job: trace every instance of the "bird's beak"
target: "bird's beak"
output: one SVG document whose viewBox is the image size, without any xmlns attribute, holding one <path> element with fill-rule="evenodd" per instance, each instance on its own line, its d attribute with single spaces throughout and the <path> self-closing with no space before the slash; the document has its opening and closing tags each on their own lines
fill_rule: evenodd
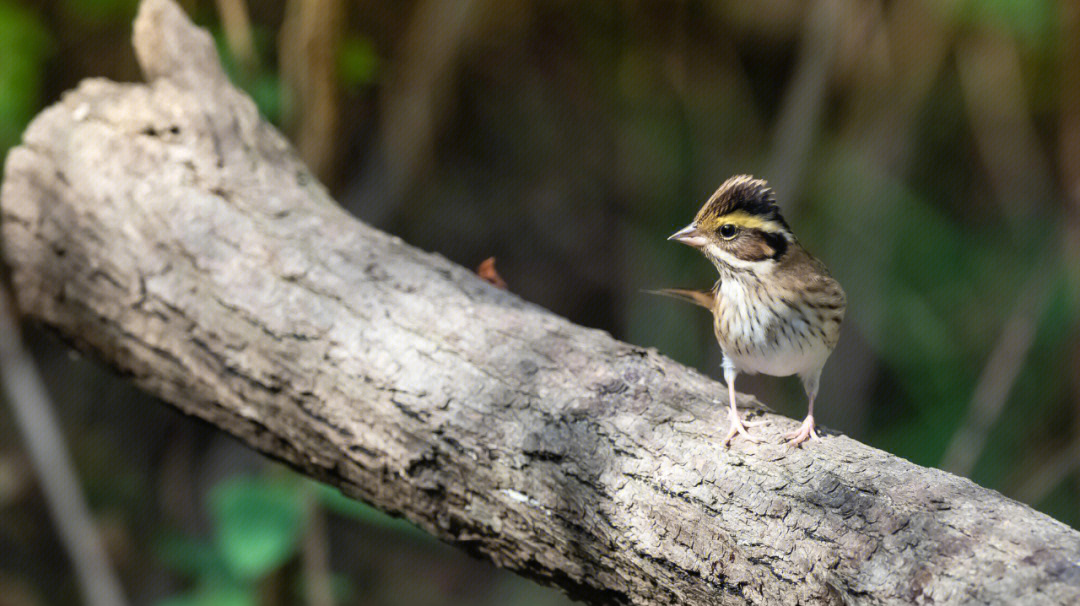
<svg viewBox="0 0 1080 606">
<path fill-rule="evenodd" d="M 697 248 L 703 247 L 707 244 L 707 240 L 698 230 L 697 226 L 692 223 L 669 237 L 668 240 L 672 240 Z"/>
</svg>

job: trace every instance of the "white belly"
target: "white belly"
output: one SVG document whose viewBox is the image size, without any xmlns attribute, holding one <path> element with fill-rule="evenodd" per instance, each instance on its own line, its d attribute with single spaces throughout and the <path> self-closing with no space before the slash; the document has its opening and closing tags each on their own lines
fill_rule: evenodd
<svg viewBox="0 0 1080 606">
<path fill-rule="evenodd" d="M 797 348 L 777 348 L 746 354 L 739 354 L 731 355 L 725 352 L 739 372 L 750 374 L 760 373 L 775 376 L 785 376 L 810 373 L 821 368 L 831 352 L 827 348 L 823 342 L 819 342 L 814 346 L 808 349 L 801 350 Z"/>
<path fill-rule="evenodd" d="M 728 280 L 721 283 L 719 295 L 723 297 L 722 314 L 717 319 L 717 335 L 724 353 L 740 373 L 761 373 L 776 376 L 813 373 L 823 366 L 831 351 L 820 331 L 808 323 L 814 316 L 810 310 L 794 308 L 774 300 L 770 306 L 748 296 L 745 285 L 735 280 Z"/>
</svg>

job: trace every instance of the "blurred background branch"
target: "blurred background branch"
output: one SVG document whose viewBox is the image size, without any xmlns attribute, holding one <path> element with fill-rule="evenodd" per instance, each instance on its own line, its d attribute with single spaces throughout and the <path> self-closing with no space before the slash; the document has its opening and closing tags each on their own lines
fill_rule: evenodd
<svg viewBox="0 0 1080 606">
<path fill-rule="evenodd" d="M 775 126 L 771 153 L 765 174 L 773 187 L 781 196 L 799 200 L 801 182 L 822 121 L 828 89 L 828 83 L 834 67 L 839 35 L 837 30 L 840 24 L 840 2 L 836 0 L 815 0 L 807 5 L 804 27 L 792 78 L 784 94 Z"/>
<path fill-rule="evenodd" d="M 279 36 L 279 53 L 281 74 L 286 97 L 284 123 L 287 131 L 291 132 L 299 152 L 312 172 L 326 182 L 333 182 L 339 139 L 337 132 L 340 127 L 341 111 L 338 70 L 338 59 L 345 20 L 345 6 L 343 0 L 291 0 L 286 2 L 284 19 Z"/>
<path fill-rule="evenodd" d="M 47 392 L 32 359 L 23 347 L 12 297 L 6 285 L 0 285 L 0 381 L 3 391 L 37 475 L 53 522 L 76 574 L 84 603 L 90 606 L 125 606 L 126 602 L 120 583 L 112 567 L 97 525 L 86 503 L 77 474 Z"/>
<path fill-rule="evenodd" d="M 216 0 L 222 28 L 230 50 L 240 67 L 245 71 L 250 73 L 257 66 L 257 58 L 252 29 L 247 7 L 247 0 Z"/>
</svg>

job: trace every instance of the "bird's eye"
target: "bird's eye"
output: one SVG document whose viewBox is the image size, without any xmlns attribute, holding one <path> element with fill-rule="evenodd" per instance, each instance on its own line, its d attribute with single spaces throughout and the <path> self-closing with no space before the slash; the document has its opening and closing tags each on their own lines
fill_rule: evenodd
<svg viewBox="0 0 1080 606">
<path fill-rule="evenodd" d="M 719 230 L 719 234 L 725 239 L 732 239 L 736 234 L 737 229 L 735 225 L 731 224 L 723 224 Z"/>
</svg>

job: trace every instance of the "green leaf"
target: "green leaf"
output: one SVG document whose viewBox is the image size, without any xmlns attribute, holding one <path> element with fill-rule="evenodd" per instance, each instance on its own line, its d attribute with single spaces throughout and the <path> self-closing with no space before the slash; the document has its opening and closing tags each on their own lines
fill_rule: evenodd
<svg viewBox="0 0 1080 606">
<path fill-rule="evenodd" d="M 294 555 L 305 521 L 305 512 L 301 490 L 296 483 L 273 482 L 252 478 L 238 478 L 221 483 L 211 492 L 209 507 L 216 528 L 215 543 L 227 567 L 238 577 L 244 579 L 257 579 L 282 565 Z"/>
</svg>

